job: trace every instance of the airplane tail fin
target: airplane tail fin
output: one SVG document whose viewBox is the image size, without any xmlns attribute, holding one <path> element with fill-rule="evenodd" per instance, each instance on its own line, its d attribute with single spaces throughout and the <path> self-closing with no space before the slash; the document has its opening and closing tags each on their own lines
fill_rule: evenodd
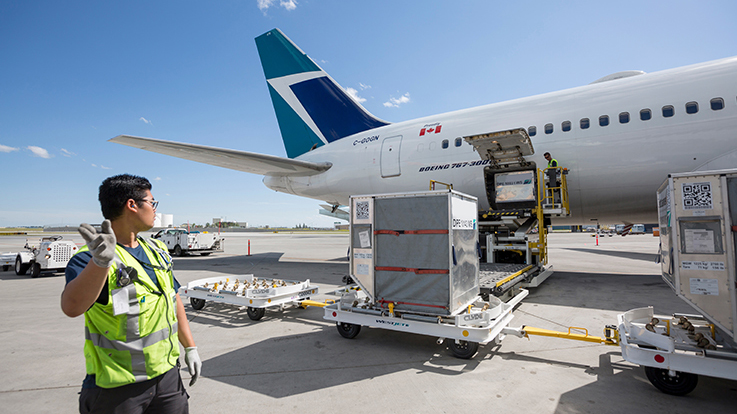
<svg viewBox="0 0 737 414">
<path fill-rule="evenodd" d="M 357 133 L 389 124 L 373 116 L 343 90 L 335 81 L 278 29 L 273 29 L 255 39 L 274 108 L 288 157 L 294 158 L 315 148 Z"/>
</svg>

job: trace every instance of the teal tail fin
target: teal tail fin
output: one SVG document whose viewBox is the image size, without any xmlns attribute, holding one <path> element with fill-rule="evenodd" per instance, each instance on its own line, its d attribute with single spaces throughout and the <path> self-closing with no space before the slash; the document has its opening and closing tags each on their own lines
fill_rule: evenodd
<svg viewBox="0 0 737 414">
<path fill-rule="evenodd" d="M 380 127 L 389 124 L 372 115 L 344 91 L 335 81 L 278 29 L 273 29 L 255 39 L 274 108 L 288 157 L 294 158 L 315 148 L 354 134 Z"/>
</svg>

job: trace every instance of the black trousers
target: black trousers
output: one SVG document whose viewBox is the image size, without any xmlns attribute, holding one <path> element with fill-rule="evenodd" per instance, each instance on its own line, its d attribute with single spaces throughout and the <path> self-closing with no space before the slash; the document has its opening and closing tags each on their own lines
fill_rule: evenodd
<svg viewBox="0 0 737 414">
<path fill-rule="evenodd" d="M 158 377 L 142 382 L 109 389 L 101 388 L 83 388 L 80 394 L 79 405 L 80 414 L 151 414 L 155 413 L 168 414 L 188 414 L 188 395 L 185 390 L 177 366 Z"/>
</svg>

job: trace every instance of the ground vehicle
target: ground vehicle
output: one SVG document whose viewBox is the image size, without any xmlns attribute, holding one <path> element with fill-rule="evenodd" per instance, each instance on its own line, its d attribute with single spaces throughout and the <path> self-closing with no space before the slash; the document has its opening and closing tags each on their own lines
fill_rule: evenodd
<svg viewBox="0 0 737 414">
<path fill-rule="evenodd" d="M 25 275 L 30 268 L 31 276 L 35 278 L 39 276 L 42 270 L 63 271 L 71 257 L 76 253 L 78 248 L 75 243 L 71 241 L 61 240 L 62 236 L 42 237 L 38 246 L 30 245 L 27 240 L 25 246 L 26 251 L 4 253 L 0 254 L 0 263 L 3 267 L 3 270 L 7 270 L 12 262 L 16 275 Z"/>
<path fill-rule="evenodd" d="M 737 292 L 735 288 L 735 259 L 737 252 L 737 184 L 737 169 L 706 172 L 671 174 L 657 192 L 660 233 L 660 260 L 663 279 L 677 295 L 698 311 L 699 315 L 654 316 L 652 307 L 632 310 L 618 317 L 618 328 L 623 357 L 628 361 L 645 366 L 649 381 L 664 393 L 679 395 L 687 394 L 697 386 L 698 374 L 737 380 Z"/>
<path fill-rule="evenodd" d="M 224 238 L 212 233 L 208 233 L 190 232 L 185 229 L 177 228 L 162 229 L 151 237 L 163 241 L 167 246 L 168 250 L 176 256 L 182 256 L 187 253 L 194 252 L 200 253 L 203 255 L 208 255 L 213 252 L 218 251 L 222 252 L 224 248 Z"/>
</svg>

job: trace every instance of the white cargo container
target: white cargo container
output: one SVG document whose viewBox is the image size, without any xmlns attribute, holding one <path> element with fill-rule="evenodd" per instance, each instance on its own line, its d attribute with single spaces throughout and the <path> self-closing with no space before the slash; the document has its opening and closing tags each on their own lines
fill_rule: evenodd
<svg viewBox="0 0 737 414">
<path fill-rule="evenodd" d="M 648 378 L 654 386 L 666 393 L 680 395 L 688 393 L 696 387 L 698 374 L 737 380 L 737 350 L 736 331 L 737 311 L 735 258 L 737 253 L 737 169 L 717 171 L 673 174 L 662 184 L 657 193 L 661 250 L 660 257 L 663 279 L 677 294 L 700 314 L 661 316 L 655 315 L 652 307 L 634 309 L 618 316 L 619 343 L 625 360 L 644 366 Z"/>
<path fill-rule="evenodd" d="M 357 196 L 351 197 L 351 247 L 350 270 L 355 281 L 361 286 L 372 302 L 381 307 L 393 302 L 395 310 L 434 315 L 455 315 L 474 302 L 479 294 L 478 271 L 479 267 L 478 254 L 477 203 L 474 197 L 450 190 L 380 195 Z"/>
</svg>

